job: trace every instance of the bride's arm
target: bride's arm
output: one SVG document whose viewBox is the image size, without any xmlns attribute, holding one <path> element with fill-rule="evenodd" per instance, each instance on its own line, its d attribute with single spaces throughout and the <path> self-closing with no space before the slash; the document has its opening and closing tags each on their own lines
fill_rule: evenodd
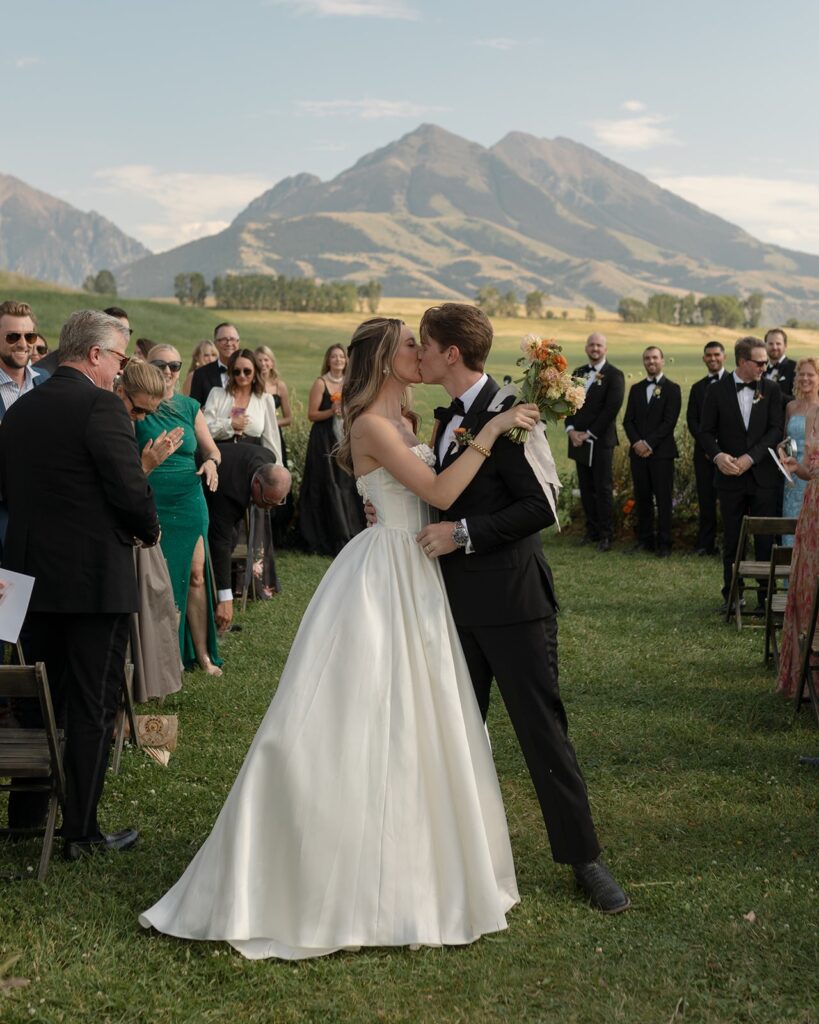
<svg viewBox="0 0 819 1024">
<path fill-rule="evenodd" d="M 383 467 L 403 485 L 431 505 L 443 510 L 448 509 L 474 478 L 486 457 L 470 446 L 448 467 L 437 475 L 408 448 L 395 426 L 379 416 L 365 413 L 358 418 L 352 428 L 352 439 L 357 455 L 367 455 Z M 499 436 L 513 427 L 532 428 L 540 416 L 535 405 L 519 405 L 490 419 L 474 439 L 476 444 L 490 451 Z"/>
</svg>

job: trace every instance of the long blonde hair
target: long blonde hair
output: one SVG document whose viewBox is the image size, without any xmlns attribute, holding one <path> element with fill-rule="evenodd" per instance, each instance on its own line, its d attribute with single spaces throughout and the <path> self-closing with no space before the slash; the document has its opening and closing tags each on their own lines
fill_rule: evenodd
<svg viewBox="0 0 819 1024">
<path fill-rule="evenodd" d="M 794 398 L 799 399 L 804 398 L 804 393 L 798 387 L 797 379 L 800 368 L 806 364 L 810 364 L 816 373 L 819 375 L 819 360 L 815 357 L 803 357 L 798 360 L 794 373 L 794 379 L 793 390 Z"/>
<path fill-rule="evenodd" d="M 270 347 L 266 345 L 259 345 L 255 350 L 255 356 L 266 355 L 271 361 L 271 367 L 268 379 L 273 382 L 277 382 L 279 378 L 276 359 L 274 353 Z M 262 371 L 260 367 L 260 376 Z"/>
<path fill-rule="evenodd" d="M 403 323 L 400 319 L 377 317 L 364 322 L 355 330 L 347 350 L 347 364 L 343 383 L 342 400 L 344 436 L 333 452 L 341 468 L 350 475 L 354 473 L 351 449 L 351 429 L 357 418 L 372 406 L 388 375 L 393 373 L 393 365 L 399 346 Z M 401 403 L 402 413 L 408 417 L 415 428 L 419 418 L 409 409 L 409 393 L 405 391 Z"/>
</svg>

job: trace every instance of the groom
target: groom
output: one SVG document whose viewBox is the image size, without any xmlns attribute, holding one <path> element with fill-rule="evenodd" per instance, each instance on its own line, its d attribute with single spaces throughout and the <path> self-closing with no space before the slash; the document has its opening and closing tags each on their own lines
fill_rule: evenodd
<svg viewBox="0 0 819 1024">
<path fill-rule="evenodd" d="M 428 557 L 440 557 L 446 588 L 482 716 L 487 716 L 492 678 L 497 681 L 537 793 L 555 861 L 572 865 L 576 880 L 596 909 L 609 914 L 627 909 L 631 901 L 598 858 L 600 850 L 591 815 L 584 783 L 569 736 L 558 684 L 556 604 L 552 576 L 542 550 L 539 531 L 554 521 L 551 509 L 527 461 L 523 446 L 500 437 L 478 474 L 446 514 L 447 520 L 424 527 L 417 539 Z M 420 323 L 420 375 L 425 384 L 441 384 L 454 400 L 448 409 L 437 409 L 433 443 L 438 471 L 445 468 L 462 453 L 453 433 L 458 426 L 475 435 L 493 413 L 486 411 L 499 386 L 482 371 L 494 337 L 490 320 L 477 307 L 448 303 L 427 310 Z"/>
</svg>

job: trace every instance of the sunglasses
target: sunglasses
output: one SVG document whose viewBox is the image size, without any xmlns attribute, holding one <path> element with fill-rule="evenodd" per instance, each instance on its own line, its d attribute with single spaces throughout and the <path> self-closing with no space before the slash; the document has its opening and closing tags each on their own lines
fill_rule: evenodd
<svg viewBox="0 0 819 1024">
<path fill-rule="evenodd" d="M 21 339 L 25 339 L 26 343 L 32 346 L 39 337 L 39 335 L 35 332 L 28 332 L 24 333 L 18 332 L 7 332 L 4 339 L 11 344 L 17 344 Z"/>
<path fill-rule="evenodd" d="M 100 346 L 100 351 L 109 353 L 115 356 L 119 361 L 119 370 L 122 371 L 127 366 L 130 361 L 130 357 L 110 348 Z"/>
<path fill-rule="evenodd" d="M 746 361 L 753 364 L 759 368 L 766 368 L 768 364 L 768 360 L 753 360 L 749 359 Z"/>
<path fill-rule="evenodd" d="M 158 359 L 150 361 L 152 365 L 156 367 L 161 371 L 168 369 L 173 373 L 179 372 L 183 362 L 176 360 L 169 361 Z"/>
<path fill-rule="evenodd" d="M 124 393 L 125 393 L 130 403 L 133 414 L 147 416 L 152 414 L 153 410 L 148 409 L 138 406 L 134 401 L 130 393 L 126 389 Z"/>
<path fill-rule="evenodd" d="M 239 368 L 232 370 L 233 377 L 244 376 L 252 376 L 255 371 L 251 368 Z"/>
<path fill-rule="evenodd" d="M 35 345 L 35 352 L 40 355 L 45 355 L 49 352 L 47 346 L 43 345 Z"/>
</svg>

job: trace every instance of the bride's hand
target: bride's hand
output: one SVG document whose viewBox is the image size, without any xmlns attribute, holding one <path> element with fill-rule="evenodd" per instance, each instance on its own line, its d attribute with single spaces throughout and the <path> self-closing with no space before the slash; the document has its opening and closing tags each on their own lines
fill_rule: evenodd
<svg viewBox="0 0 819 1024">
<path fill-rule="evenodd" d="M 514 428 L 522 428 L 528 431 L 532 430 L 540 419 L 540 414 L 537 405 L 530 403 L 516 405 L 492 418 L 488 425 L 495 429 L 495 438 Z"/>
</svg>

